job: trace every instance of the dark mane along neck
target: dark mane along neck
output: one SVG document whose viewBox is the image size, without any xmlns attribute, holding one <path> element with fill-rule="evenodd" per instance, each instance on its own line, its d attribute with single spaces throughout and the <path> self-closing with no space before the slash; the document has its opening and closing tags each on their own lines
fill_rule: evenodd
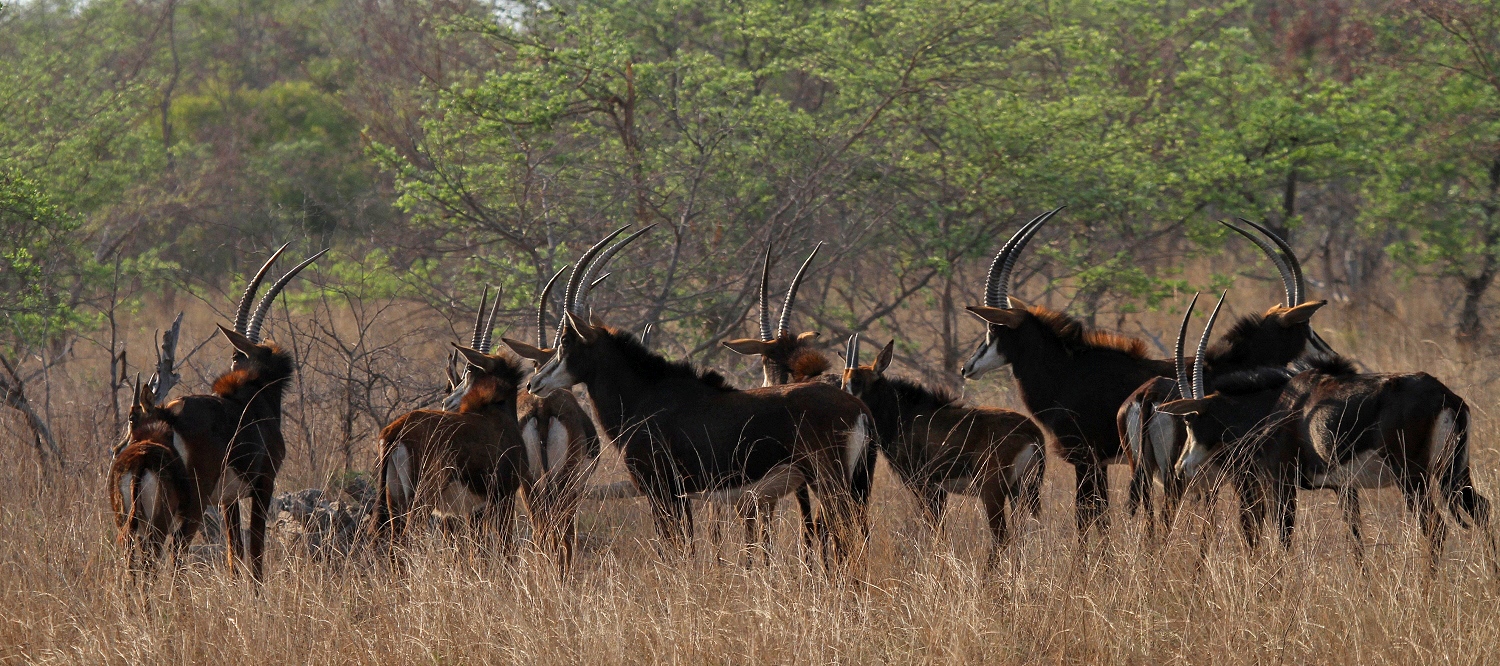
<svg viewBox="0 0 1500 666">
<path fill-rule="evenodd" d="M 788 363 L 788 370 L 792 376 L 810 379 L 818 378 L 830 369 L 831 365 L 824 355 L 806 346 L 802 346 L 793 352 Z"/>
<path fill-rule="evenodd" d="M 891 377 L 886 379 L 885 383 L 890 389 L 901 406 L 907 410 L 934 410 L 949 406 L 957 406 L 960 400 L 943 390 L 928 388 L 912 380 Z"/>
<path fill-rule="evenodd" d="M 271 353 L 265 357 L 264 362 L 256 363 L 226 373 L 215 379 L 212 392 L 222 398 L 247 405 L 252 401 L 278 406 L 294 372 L 291 354 L 271 344 Z"/>
<path fill-rule="evenodd" d="M 1314 370 L 1323 374 L 1339 376 L 1357 375 L 1358 371 L 1352 360 L 1337 354 L 1318 354 L 1305 359 L 1307 366 Z"/>
<path fill-rule="evenodd" d="M 1211 390 L 1229 396 L 1245 395 L 1285 387 L 1293 374 L 1284 368 L 1274 367 L 1261 367 L 1220 376 L 1213 380 Z"/>
<path fill-rule="evenodd" d="M 1094 350 L 1107 350 L 1121 353 L 1134 358 L 1147 359 L 1146 345 L 1143 341 L 1127 336 L 1090 329 L 1074 318 L 1066 314 L 1039 306 L 1033 306 L 1029 311 L 1042 328 L 1051 332 L 1062 346 L 1071 353 L 1076 353 Z"/>
<path fill-rule="evenodd" d="M 644 381 L 656 382 L 676 379 L 696 381 L 718 390 L 727 392 L 737 390 L 719 373 L 709 370 L 700 370 L 687 361 L 670 361 L 641 345 L 629 332 L 608 327 L 606 334 L 610 337 L 624 364 Z"/>
<path fill-rule="evenodd" d="M 1204 355 L 1209 377 L 1262 367 L 1282 367 L 1301 356 L 1305 349 L 1310 328 L 1303 322 L 1286 327 L 1274 321 L 1268 322 L 1264 314 L 1250 314 L 1242 317 L 1217 341 L 1211 345 Z"/>
</svg>

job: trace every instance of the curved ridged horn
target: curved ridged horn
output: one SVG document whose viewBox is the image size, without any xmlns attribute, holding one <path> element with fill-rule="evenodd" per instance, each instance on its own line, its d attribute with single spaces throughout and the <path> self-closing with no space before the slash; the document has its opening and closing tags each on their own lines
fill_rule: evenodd
<svg viewBox="0 0 1500 666">
<path fill-rule="evenodd" d="M 789 319 L 797 293 L 809 267 L 824 243 L 820 241 L 800 267 L 791 284 L 784 300 L 775 333 L 777 337 L 788 333 Z"/>
<path fill-rule="evenodd" d="M 575 312 L 579 310 L 597 284 L 603 281 L 604 277 L 594 278 L 619 251 L 636 239 L 653 229 L 657 225 L 653 223 L 624 238 L 600 254 L 597 259 L 590 262 L 587 267 L 586 279 L 583 284 L 587 285 L 579 293 L 575 294 L 572 306 Z"/>
<path fill-rule="evenodd" d="M 1222 225 L 1240 234 L 1257 246 L 1276 266 L 1281 277 L 1285 293 L 1285 305 L 1289 308 L 1299 304 L 1293 273 L 1275 246 L 1264 239 L 1240 227 L 1221 220 Z"/>
<path fill-rule="evenodd" d="M 1039 228 L 1064 207 L 1059 207 L 1035 217 L 1015 233 L 996 255 L 989 270 L 986 288 L 985 303 L 988 307 L 998 307 L 1009 308 L 1008 289 L 1010 276 L 1021 250 Z"/>
<path fill-rule="evenodd" d="M 483 337 L 481 341 L 482 346 L 476 348 L 486 354 L 492 353 L 492 341 L 494 324 L 499 308 L 499 304 L 501 293 L 498 288 L 488 316 L 483 328 Z"/>
<path fill-rule="evenodd" d="M 648 322 L 643 328 L 640 337 L 640 342 L 643 347 L 650 348 L 650 343 L 654 329 L 654 323 Z"/>
<path fill-rule="evenodd" d="M 759 334 L 762 341 L 771 341 L 774 335 L 770 312 L 769 291 L 769 277 L 772 246 L 768 243 L 765 252 L 760 283 L 758 303 L 760 312 L 759 317 Z"/>
<path fill-rule="evenodd" d="M 595 256 L 615 238 L 629 228 L 629 224 L 614 231 L 589 248 L 575 263 L 564 293 L 564 308 L 566 313 L 575 311 L 576 296 L 579 288 L 584 283 L 588 264 L 592 262 Z"/>
<path fill-rule="evenodd" d="M 259 287 L 272 265 L 291 243 L 287 243 L 280 247 L 266 260 L 250 282 L 246 286 L 237 305 L 237 312 L 234 324 L 234 332 L 244 334 L 255 295 Z"/>
<path fill-rule="evenodd" d="M 1300 263 L 1290 245 L 1279 236 L 1260 224 L 1239 218 L 1241 222 L 1249 225 L 1270 239 L 1281 250 L 1292 276 L 1294 302 L 1287 304 L 1291 307 L 1302 303 L 1306 298 L 1306 286 Z"/>
<path fill-rule="evenodd" d="M 546 313 L 548 300 L 556 282 L 569 267 L 565 266 L 558 270 L 546 283 L 539 296 L 536 320 L 536 331 L 537 347 L 546 348 Z"/>
<path fill-rule="evenodd" d="M 860 342 L 860 333 L 856 332 L 851 335 L 846 346 L 845 359 L 845 365 L 846 369 L 856 369 Z"/>
<path fill-rule="evenodd" d="M 1194 363 L 1194 372 L 1193 379 L 1195 398 L 1202 398 L 1206 396 L 1205 385 L 1205 354 L 1215 322 L 1227 294 L 1227 289 L 1220 297 L 1207 322 L 1203 333 L 1198 345 Z"/>
<path fill-rule="evenodd" d="M 1197 398 L 1192 393 L 1192 386 L 1184 359 L 1184 353 L 1185 341 L 1190 319 L 1200 294 L 1196 293 L 1185 312 L 1178 334 L 1175 347 L 1175 365 L 1178 390 L 1183 398 Z"/>
<path fill-rule="evenodd" d="M 259 332 L 265 317 L 273 303 L 274 299 L 298 273 L 329 251 L 329 248 L 325 248 L 297 265 L 273 284 L 257 305 L 256 310 L 249 323 L 244 335 L 254 343 L 260 343 Z"/>
<path fill-rule="evenodd" d="M 489 298 L 489 290 L 487 285 L 482 293 L 481 300 L 471 332 L 469 347 L 475 349 L 482 351 L 482 340 L 483 342 L 482 329 Z"/>
</svg>

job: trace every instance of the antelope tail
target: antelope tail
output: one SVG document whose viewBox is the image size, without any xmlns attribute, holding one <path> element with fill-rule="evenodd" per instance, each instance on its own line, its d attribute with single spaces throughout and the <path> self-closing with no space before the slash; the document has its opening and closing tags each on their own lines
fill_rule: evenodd
<svg viewBox="0 0 1500 666">
<path fill-rule="evenodd" d="M 1460 403 L 1456 409 L 1445 407 L 1441 410 L 1433 425 L 1430 446 L 1432 451 L 1446 453 L 1446 459 L 1441 462 L 1440 488 L 1453 517 L 1467 529 L 1472 522 L 1483 526 L 1488 524 L 1490 509 L 1489 501 L 1473 488 L 1469 460 L 1469 411 L 1466 404 Z"/>
</svg>

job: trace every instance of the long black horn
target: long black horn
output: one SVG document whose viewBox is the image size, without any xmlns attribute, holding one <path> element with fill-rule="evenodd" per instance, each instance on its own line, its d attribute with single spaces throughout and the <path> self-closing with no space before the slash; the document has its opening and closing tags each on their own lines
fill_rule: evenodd
<svg viewBox="0 0 1500 666">
<path fill-rule="evenodd" d="M 1287 305 L 1291 307 L 1302 303 L 1306 298 L 1306 286 L 1304 276 L 1298 259 L 1295 252 L 1285 240 L 1262 225 L 1240 218 L 1241 221 L 1251 226 L 1266 236 L 1281 249 L 1293 277 L 1294 291 L 1294 302 Z"/>
<path fill-rule="evenodd" d="M 260 342 L 259 333 L 265 316 L 269 311 L 275 298 L 289 283 L 302 270 L 329 251 L 329 248 L 325 248 L 297 265 L 273 284 L 258 304 L 245 333 L 247 338 L 256 343 Z"/>
<path fill-rule="evenodd" d="M 846 369 L 853 369 L 857 367 L 857 363 L 860 340 L 860 333 L 856 332 L 851 335 L 847 343 L 845 357 Z"/>
<path fill-rule="evenodd" d="M 249 316 L 256 292 L 272 265 L 291 243 L 287 243 L 280 247 L 266 260 L 253 278 L 246 286 L 238 303 L 234 327 L 235 332 L 244 334 L 249 320 Z"/>
<path fill-rule="evenodd" d="M 650 348 L 651 339 L 654 331 L 654 324 L 649 322 L 643 327 L 640 337 L 640 342 L 643 347 Z"/>
<path fill-rule="evenodd" d="M 546 347 L 546 313 L 548 300 L 555 284 L 563 273 L 568 270 L 568 266 L 564 266 L 557 271 L 546 283 L 539 295 L 536 322 L 536 334 L 537 344 L 540 349 Z"/>
<path fill-rule="evenodd" d="M 1175 366 L 1177 378 L 1178 390 L 1183 398 L 1196 398 L 1192 393 L 1192 386 L 1187 368 L 1185 363 L 1184 354 L 1185 341 L 1190 319 L 1200 294 L 1196 293 L 1185 312 L 1178 334 L 1175 347 Z"/>
<path fill-rule="evenodd" d="M 611 260 L 617 253 L 636 239 L 653 229 L 657 225 L 653 223 L 626 237 L 614 245 L 610 247 L 589 264 L 585 286 L 579 294 L 575 295 L 574 310 L 579 311 L 593 289 L 603 278 L 595 278 L 599 271 L 606 267 Z"/>
<path fill-rule="evenodd" d="M 501 293 L 498 289 L 491 307 L 491 309 L 483 328 L 483 338 L 481 342 L 482 347 L 476 348 L 487 354 L 491 354 L 492 339 L 495 320 L 499 309 L 499 302 L 501 297 Z"/>
<path fill-rule="evenodd" d="M 487 285 L 483 290 L 480 304 L 472 327 L 469 347 L 483 352 L 482 343 L 483 339 L 482 330 L 489 298 L 489 290 Z"/>
<path fill-rule="evenodd" d="M 1262 238 L 1240 227 L 1221 220 L 1221 224 L 1245 237 L 1258 247 L 1276 266 L 1281 277 L 1285 293 L 1285 307 L 1297 306 L 1295 282 L 1290 268 L 1281 256 L 1276 247 Z"/>
<path fill-rule="evenodd" d="M 1220 297 L 1207 322 L 1203 333 L 1198 345 L 1194 363 L 1194 374 L 1193 379 L 1195 398 L 1201 398 L 1206 397 L 1205 384 L 1205 355 L 1214 325 L 1227 294 L 1227 289 Z"/>
<path fill-rule="evenodd" d="M 1050 220 L 1055 214 L 1062 210 L 1065 206 L 1060 206 L 1043 215 L 1030 229 L 1025 235 L 1021 237 L 1012 251 L 1006 258 L 1000 278 L 1001 282 L 1005 287 L 1007 294 L 1013 270 L 1019 258 L 1027 245 L 1044 224 Z M 1004 307 L 1010 307 L 1008 296 Z"/>
<path fill-rule="evenodd" d="M 985 305 L 989 307 L 1007 307 L 1009 303 L 1005 302 L 1007 290 L 1000 278 L 1003 271 L 1006 259 L 1014 249 L 1016 245 L 1032 226 L 1040 222 L 1047 215 L 1043 212 L 1025 224 L 1010 237 L 995 256 L 988 272 L 985 294 Z"/>
<path fill-rule="evenodd" d="M 800 267 L 793 280 L 785 297 L 775 333 L 777 337 L 788 333 L 790 315 L 792 311 L 797 293 L 810 265 L 823 245 L 821 240 Z"/>
<path fill-rule="evenodd" d="M 575 298 L 580 285 L 584 283 L 587 266 L 599 252 L 615 238 L 629 228 L 629 224 L 616 230 L 589 248 L 575 263 L 564 293 L 564 308 L 566 313 L 574 310 Z"/>
<path fill-rule="evenodd" d="M 759 306 L 759 333 L 761 341 L 771 341 L 774 335 L 770 311 L 769 292 L 769 280 L 772 246 L 768 242 L 763 260 L 762 273 L 760 282 L 758 302 Z"/>
</svg>

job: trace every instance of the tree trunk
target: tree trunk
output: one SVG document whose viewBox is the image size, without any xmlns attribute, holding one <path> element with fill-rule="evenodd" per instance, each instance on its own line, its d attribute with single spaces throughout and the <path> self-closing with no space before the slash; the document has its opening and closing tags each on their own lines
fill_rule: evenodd
<svg viewBox="0 0 1500 666">
<path fill-rule="evenodd" d="M 1489 197 L 1480 205 L 1484 215 L 1480 225 L 1480 239 L 1482 256 L 1479 274 L 1464 280 L 1465 298 L 1458 322 L 1457 335 L 1461 341 L 1476 342 L 1485 333 L 1481 313 L 1481 302 L 1500 271 L 1500 259 L 1496 256 L 1500 248 L 1500 221 L 1496 218 L 1500 210 L 1500 202 L 1496 199 L 1500 191 L 1500 156 L 1492 161 L 1489 171 Z"/>
</svg>

